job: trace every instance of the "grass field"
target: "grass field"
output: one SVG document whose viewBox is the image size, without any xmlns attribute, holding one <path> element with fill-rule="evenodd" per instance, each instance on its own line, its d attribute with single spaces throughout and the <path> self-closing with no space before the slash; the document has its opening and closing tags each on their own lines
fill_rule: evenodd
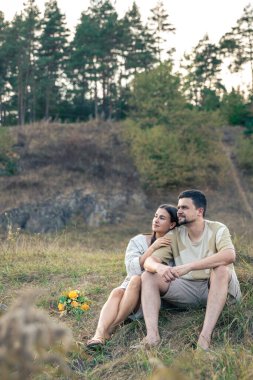
<svg viewBox="0 0 253 380">
<path fill-rule="evenodd" d="M 53 320 L 60 321 L 72 331 L 75 343 L 68 351 L 65 357 L 68 365 L 72 372 L 67 375 L 61 374 L 55 366 L 45 365 L 38 374 L 34 374 L 32 378 L 41 380 L 48 379 L 136 379 L 203 379 L 250 380 L 253 376 L 253 245 L 235 236 L 234 240 L 238 252 L 236 268 L 241 285 L 243 296 L 242 304 L 225 308 L 214 332 L 213 338 L 212 351 L 208 353 L 200 352 L 194 349 L 197 337 L 203 321 L 203 310 L 181 312 L 161 310 L 159 327 L 163 340 L 159 347 L 148 351 L 131 349 L 131 346 L 139 342 L 145 336 L 145 324 L 142 320 L 124 324 L 117 329 L 112 338 L 103 349 L 94 352 L 85 350 L 85 341 L 92 336 L 98 319 L 99 311 L 113 287 L 118 286 L 125 277 L 124 252 L 129 238 L 139 232 L 126 223 L 113 228 L 105 225 L 97 229 L 88 229 L 84 226 L 72 227 L 56 235 L 26 235 L 10 230 L 7 236 L 1 238 L 0 288 L 1 302 L 9 307 L 18 296 L 20 291 L 38 287 L 42 292 L 36 303 L 39 309 L 44 310 Z M 78 289 L 85 293 L 91 300 L 90 310 L 86 312 L 80 317 L 69 315 L 61 317 L 57 309 L 57 301 L 62 292 L 71 289 Z"/>
</svg>

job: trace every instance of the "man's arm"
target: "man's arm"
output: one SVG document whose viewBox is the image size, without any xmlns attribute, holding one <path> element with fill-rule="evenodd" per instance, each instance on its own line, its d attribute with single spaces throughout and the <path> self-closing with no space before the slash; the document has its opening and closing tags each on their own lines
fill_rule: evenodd
<svg viewBox="0 0 253 380">
<path fill-rule="evenodd" d="M 171 240 L 168 236 L 164 236 L 155 240 L 148 248 L 146 252 L 139 258 L 141 268 L 145 267 L 144 266 L 144 263 L 147 258 L 151 256 L 154 252 L 162 247 L 170 246 L 171 242 Z"/>
<path fill-rule="evenodd" d="M 169 266 L 162 263 L 160 258 L 151 256 L 147 258 L 144 264 L 144 269 L 149 272 L 154 273 L 158 273 L 164 280 L 168 282 L 173 280 L 178 277 L 177 273 L 173 273 L 172 271 L 172 267 Z"/>
<path fill-rule="evenodd" d="M 210 269 L 223 265 L 228 265 L 234 262 L 236 257 L 235 250 L 231 248 L 227 248 L 213 255 L 194 262 L 178 266 L 171 268 L 172 273 L 177 277 L 179 277 L 188 273 L 191 271 L 200 270 Z"/>
</svg>

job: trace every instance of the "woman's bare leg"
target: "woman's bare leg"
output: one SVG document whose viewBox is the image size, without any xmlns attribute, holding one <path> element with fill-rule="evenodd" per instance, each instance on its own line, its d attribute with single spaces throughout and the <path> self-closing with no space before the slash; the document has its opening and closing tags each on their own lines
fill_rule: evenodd
<svg viewBox="0 0 253 380">
<path fill-rule="evenodd" d="M 124 295 L 125 291 L 125 289 L 119 288 L 114 288 L 111 293 L 109 297 L 105 304 L 104 304 L 100 313 L 100 315 L 96 331 L 93 338 L 91 339 L 100 339 L 104 340 L 110 338 L 110 334 L 109 330 L 112 325 L 113 322 L 117 317 L 120 303 Z"/>
<path fill-rule="evenodd" d="M 141 281 L 141 277 L 136 275 L 132 277 L 129 283 L 121 300 L 119 307 L 117 316 L 113 322 L 112 324 L 112 328 L 113 328 L 125 320 L 140 304 L 140 299 Z"/>
</svg>

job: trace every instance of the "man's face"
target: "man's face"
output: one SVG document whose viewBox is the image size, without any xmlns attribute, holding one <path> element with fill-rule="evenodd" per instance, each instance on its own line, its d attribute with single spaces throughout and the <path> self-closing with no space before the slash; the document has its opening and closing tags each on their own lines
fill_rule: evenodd
<svg viewBox="0 0 253 380">
<path fill-rule="evenodd" d="M 201 208 L 196 208 L 191 198 L 180 198 L 178 202 L 178 210 L 177 214 L 178 216 L 178 220 L 180 225 L 193 223 L 197 220 L 199 216 L 203 216 L 203 209 Z"/>
</svg>

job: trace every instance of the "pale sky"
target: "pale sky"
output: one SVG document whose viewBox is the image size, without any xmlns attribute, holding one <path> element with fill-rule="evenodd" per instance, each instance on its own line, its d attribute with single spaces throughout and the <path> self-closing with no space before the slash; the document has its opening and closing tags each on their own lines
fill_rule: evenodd
<svg viewBox="0 0 253 380">
<path fill-rule="evenodd" d="M 175 35 L 169 33 L 169 47 L 176 47 L 175 59 L 178 60 L 182 57 L 184 52 L 190 52 L 197 44 L 202 37 L 207 33 L 212 43 L 218 43 L 219 39 L 235 25 L 237 20 L 242 16 L 244 7 L 249 4 L 253 5 L 253 0 L 163 0 L 163 3 L 166 8 L 169 15 L 169 21 L 176 29 Z M 82 11 L 86 10 L 90 2 L 89 0 L 58 0 L 58 5 L 66 17 L 67 24 L 69 29 L 73 29 L 78 22 Z M 0 0 L 0 10 L 3 11 L 7 20 L 11 20 L 15 13 L 19 13 L 23 8 L 23 0 Z M 150 9 L 157 5 L 157 0 L 136 0 L 144 22 L 150 14 Z M 112 0 L 120 16 L 124 15 L 127 10 L 132 6 L 133 0 Z M 249 81 L 248 76 L 248 72 L 239 75 L 233 79 L 243 86 Z M 36 0 L 37 5 L 43 14 L 45 0 Z M 226 69 L 222 76 L 232 77 Z"/>
</svg>

